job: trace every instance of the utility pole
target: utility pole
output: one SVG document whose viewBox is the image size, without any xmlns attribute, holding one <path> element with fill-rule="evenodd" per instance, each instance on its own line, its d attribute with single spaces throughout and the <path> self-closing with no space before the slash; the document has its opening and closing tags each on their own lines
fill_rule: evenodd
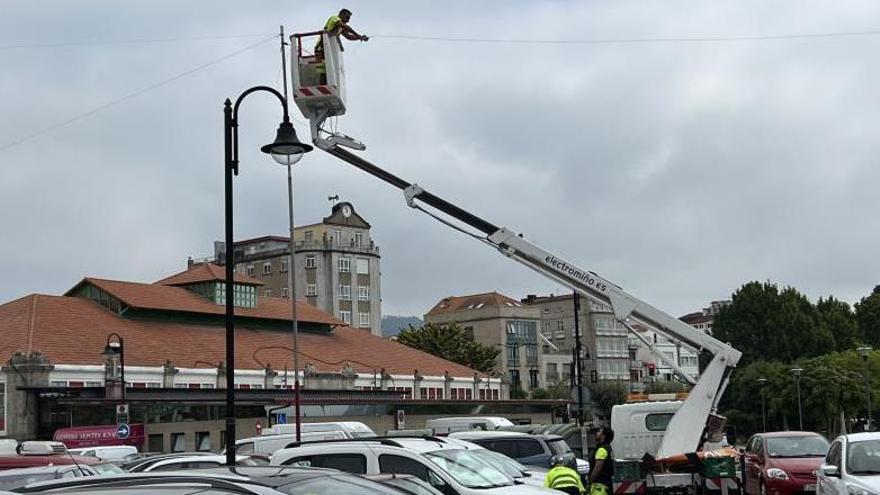
<svg viewBox="0 0 880 495">
<path fill-rule="evenodd" d="M 576 291 L 573 293 L 574 315 L 575 341 L 575 374 L 576 372 L 575 384 L 577 388 L 578 408 L 577 422 L 578 426 L 583 426 L 583 420 L 584 403 L 583 392 L 581 350 L 581 338 L 579 325 L 580 303 L 579 295 Z"/>
</svg>

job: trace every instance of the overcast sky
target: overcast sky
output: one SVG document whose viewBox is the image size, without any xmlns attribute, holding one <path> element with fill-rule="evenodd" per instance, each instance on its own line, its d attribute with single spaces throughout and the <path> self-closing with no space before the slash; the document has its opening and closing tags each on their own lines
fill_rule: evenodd
<svg viewBox="0 0 880 495">
<path fill-rule="evenodd" d="M 513 43 L 423 41 L 389 36 L 535 40 L 631 40 L 841 33 L 880 29 L 880 3 L 873 1 L 731 1 L 473 2 L 177 1 L 3 1 L 0 19 L 0 210 L 0 303 L 32 293 L 62 294 L 84 276 L 150 282 L 185 268 L 187 256 L 210 256 L 214 240 L 223 239 L 223 101 L 254 85 L 282 85 L 277 31 L 282 23 L 288 33 L 318 29 L 329 15 L 345 5 L 354 11 L 352 25 L 373 38 L 367 43 L 347 43 L 348 114 L 338 119 L 338 129 L 367 143 L 366 158 L 495 224 L 509 227 L 550 251 L 597 273 L 674 316 L 697 310 L 753 279 L 794 286 L 813 299 L 831 294 L 852 304 L 879 283 L 880 67 L 877 63 L 880 34 L 717 42 Z M 314 223 L 329 213 L 329 194 L 351 202 L 371 224 L 382 254 L 383 313 L 421 316 L 442 297 L 496 290 L 512 297 L 563 292 L 561 287 L 406 206 L 401 192 L 321 152 L 314 152 L 296 165 L 296 223 Z M 253 95 L 240 107 L 241 173 L 235 180 L 237 238 L 286 234 L 286 172 L 258 150 L 272 139 L 281 115 L 277 102 L 267 95 Z M 307 126 L 297 113 L 297 130 L 307 138 Z"/>
</svg>

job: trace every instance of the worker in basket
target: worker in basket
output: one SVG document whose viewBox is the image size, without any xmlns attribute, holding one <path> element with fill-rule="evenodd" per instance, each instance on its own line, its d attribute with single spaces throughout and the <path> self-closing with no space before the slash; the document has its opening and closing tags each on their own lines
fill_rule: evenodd
<svg viewBox="0 0 880 495">
<path fill-rule="evenodd" d="M 614 433 L 611 428 L 603 426 L 597 429 L 594 434 L 594 439 L 596 446 L 595 450 L 590 461 L 589 484 L 590 482 L 590 495 L 608 495 L 611 493 L 614 471 L 614 461 L 611 443 L 614 438 Z"/>
<path fill-rule="evenodd" d="M 330 17 L 322 29 L 338 42 L 340 50 L 344 51 L 340 38 L 342 36 L 349 40 L 356 41 L 368 41 L 369 37 L 358 33 L 348 25 L 352 14 L 350 10 L 346 9 L 341 9 L 338 14 Z M 315 58 L 321 62 L 316 66 L 316 70 L 319 75 L 322 84 L 326 84 L 326 66 L 324 62 L 324 56 L 323 37 L 320 37 L 315 47 Z"/>
<path fill-rule="evenodd" d="M 544 484 L 545 487 L 564 492 L 570 495 L 580 495 L 585 492 L 585 488 L 582 482 L 579 474 L 576 470 L 576 459 L 574 453 L 565 453 L 567 454 L 556 455 L 551 458 L 551 464 L 552 468 L 547 473 Z"/>
</svg>

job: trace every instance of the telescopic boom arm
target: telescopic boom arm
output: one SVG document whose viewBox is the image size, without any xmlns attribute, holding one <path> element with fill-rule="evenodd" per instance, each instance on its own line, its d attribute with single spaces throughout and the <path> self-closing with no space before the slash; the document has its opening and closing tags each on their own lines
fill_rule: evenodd
<svg viewBox="0 0 880 495">
<path fill-rule="evenodd" d="M 634 324 L 641 324 L 660 334 L 700 351 L 708 351 L 714 357 L 696 382 L 688 397 L 669 424 L 656 457 L 661 458 L 671 455 L 696 451 L 704 437 L 704 431 L 694 425 L 706 425 L 710 417 L 714 417 L 717 405 L 727 385 L 730 373 L 740 359 L 741 353 L 731 347 L 625 292 L 623 289 L 593 272 L 582 268 L 531 243 L 521 235 L 493 224 L 434 195 L 415 184 L 411 184 L 364 159 L 313 133 L 313 143 L 328 153 L 404 191 L 407 202 L 411 207 L 422 209 L 415 201 L 423 203 L 485 234 L 484 240 L 495 247 L 503 254 L 594 301 L 610 306 L 617 320 L 632 332 Z M 440 221 L 460 230 L 454 225 L 429 213 Z M 680 371 L 675 364 L 667 360 L 667 364 Z M 709 428 L 717 428 L 717 423 Z"/>
</svg>

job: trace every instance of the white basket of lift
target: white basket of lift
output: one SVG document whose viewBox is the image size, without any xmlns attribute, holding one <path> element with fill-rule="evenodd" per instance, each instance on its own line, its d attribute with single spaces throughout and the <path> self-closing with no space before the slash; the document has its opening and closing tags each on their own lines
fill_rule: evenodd
<svg viewBox="0 0 880 495">
<path fill-rule="evenodd" d="M 311 119 L 317 116 L 330 117 L 344 114 L 346 110 L 345 79 L 342 55 L 339 40 L 325 31 L 291 34 L 291 66 L 294 101 L 305 117 Z M 316 49 L 320 38 L 323 49 Z"/>
</svg>

